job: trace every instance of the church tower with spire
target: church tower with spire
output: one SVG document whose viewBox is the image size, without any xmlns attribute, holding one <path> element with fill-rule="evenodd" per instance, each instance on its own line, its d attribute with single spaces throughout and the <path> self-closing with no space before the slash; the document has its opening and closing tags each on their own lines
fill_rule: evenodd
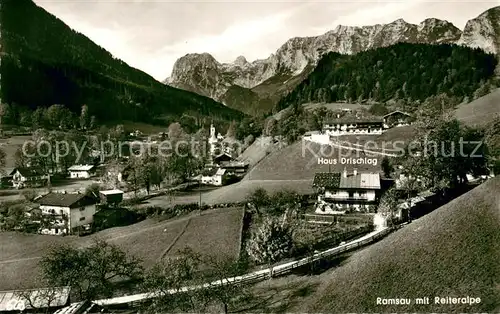
<svg viewBox="0 0 500 314">
<path fill-rule="evenodd" d="M 213 124 L 211 124 L 210 129 L 210 136 L 208 142 L 209 142 L 210 150 L 210 156 L 213 157 L 215 153 L 216 147 L 216 145 L 218 141 L 216 134 L 216 130 Z"/>
</svg>

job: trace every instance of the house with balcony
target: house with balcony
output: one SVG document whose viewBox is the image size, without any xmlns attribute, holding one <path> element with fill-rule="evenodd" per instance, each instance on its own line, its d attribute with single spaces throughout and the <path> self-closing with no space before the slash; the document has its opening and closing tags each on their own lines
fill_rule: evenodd
<svg viewBox="0 0 500 314">
<path fill-rule="evenodd" d="M 339 118 L 328 121 L 323 124 L 323 128 L 322 133 L 330 136 L 353 135 L 358 135 L 362 134 L 369 135 L 377 135 L 382 134 L 383 130 L 384 123 L 382 118 L 375 117 L 369 118 L 355 118 Z"/>
<path fill-rule="evenodd" d="M 87 230 L 93 222 L 96 209 L 97 199 L 81 193 L 55 193 L 51 192 L 36 200 L 43 215 L 51 215 L 53 223 L 52 226 L 42 229 L 40 233 L 53 235 L 72 234 Z"/>
<path fill-rule="evenodd" d="M 374 206 L 378 204 L 381 188 L 379 173 L 359 173 L 355 170 L 349 174 L 345 168 L 342 173 L 338 172 L 334 172 L 316 173 L 313 182 L 313 187 L 318 195 L 315 212 L 318 214 L 339 214 L 344 213 L 349 210 L 366 211 L 370 209 L 370 206 Z"/>
</svg>

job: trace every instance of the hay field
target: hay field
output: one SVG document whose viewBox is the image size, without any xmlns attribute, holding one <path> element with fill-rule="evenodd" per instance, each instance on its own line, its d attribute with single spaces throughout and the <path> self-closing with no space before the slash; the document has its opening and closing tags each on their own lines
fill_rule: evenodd
<svg viewBox="0 0 500 314">
<path fill-rule="evenodd" d="M 145 267 L 149 267 L 162 258 L 176 253 L 178 249 L 188 246 L 201 253 L 206 252 L 224 252 L 235 256 L 239 254 L 239 242 L 242 219 L 242 208 L 225 208 L 202 213 L 194 213 L 190 215 L 160 222 L 154 219 L 149 219 L 133 225 L 108 229 L 86 237 L 70 236 L 65 237 L 42 235 L 30 235 L 11 232 L 0 233 L 0 290 L 22 289 L 35 287 L 36 283 L 35 278 L 39 271 L 37 264 L 41 257 L 51 244 L 66 243 L 78 246 L 89 246 L 96 237 L 118 245 L 128 252 L 143 259 Z"/>
</svg>

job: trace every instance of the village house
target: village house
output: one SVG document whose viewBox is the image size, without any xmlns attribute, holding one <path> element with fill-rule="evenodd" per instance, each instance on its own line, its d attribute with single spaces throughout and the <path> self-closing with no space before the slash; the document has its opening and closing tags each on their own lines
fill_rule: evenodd
<svg viewBox="0 0 500 314">
<path fill-rule="evenodd" d="M 350 175 L 345 168 L 342 173 L 338 172 L 316 173 L 313 182 L 313 186 L 316 190 L 318 195 L 316 213 L 321 214 L 330 214 L 343 213 L 350 209 L 358 210 L 369 209 L 370 206 L 377 204 L 381 187 L 379 173 L 358 173 L 356 169 Z"/>
<path fill-rule="evenodd" d="M 383 130 L 383 120 L 380 118 L 339 118 L 328 121 L 323 124 L 323 134 L 326 134 L 330 136 L 335 136 L 360 134 L 377 135 L 382 134 Z"/>
<path fill-rule="evenodd" d="M 201 177 L 201 183 L 204 184 L 211 185 L 220 186 L 224 185 L 227 181 L 228 177 L 228 175 L 226 170 L 222 168 L 210 168 L 212 169 L 207 169 L 202 172 Z"/>
<path fill-rule="evenodd" d="M 95 166 L 86 164 L 87 165 L 74 165 L 68 168 L 69 175 L 71 179 L 87 179 L 95 175 Z"/>
<path fill-rule="evenodd" d="M 404 112 L 397 110 L 383 116 L 383 120 L 384 128 L 390 128 L 398 126 L 409 125 L 411 121 L 411 115 L 405 112 Z"/>
<path fill-rule="evenodd" d="M 48 175 L 44 173 L 41 169 L 35 168 L 24 168 L 20 167 L 12 170 L 10 174 L 8 175 L 12 177 L 12 186 L 17 189 L 28 188 L 41 187 L 47 185 L 49 179 Z"/>
<path fill-rule="evenodd" d="M 96 199 L 85 194 L 75 193 L 55 193 L 51 192 L 43 196 L 35 201 L 40 205 L 40 209 L 44 215 L 52 215 L 55 221 L 52 227 L 41 231 L 44 234 L 58 235 L 65 234 L 73 234 L 82 231 L 87 230 L 93 222 L 94 216 L 96 212 Z"/>
<path fill-rule="evenodd" d="M 225 169 L 228 175 L 242 176 L 248 171 L 249 165 L 248 163 L 240 161 L 231 161 L 227 162 L 223 162 L 219 165 L 221 169 L 222 168 Z"/>
<path fill-rule="evenodd" d="M 212 158 L 212 163 L 215 165 L 222 165 L 222 164 L 230 162 L 233 159 L 231 155 L 227 153 L 222 153 Z"/>
</svg>

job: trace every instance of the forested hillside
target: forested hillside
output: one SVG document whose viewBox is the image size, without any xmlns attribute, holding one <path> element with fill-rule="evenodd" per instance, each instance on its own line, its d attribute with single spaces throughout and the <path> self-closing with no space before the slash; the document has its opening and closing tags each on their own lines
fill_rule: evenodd
<svg viewBox="0 0 500 314">
<path fill-rule="evenodd" d="M 124 62 L 116 58 L 83 35 L 71 29 L 59 19 L 37 6 L 30 0 L 3 0 L 1 6 L 1 33 L 2 37 L 1 84 L 2 102 L 12 105 L 17 108 L 27 108 L 31 110 L 56 104 L 62 104 L 74 112 L 79 112 L 85 103 L 88 107 L 91 115 L 95 115 L 99 121 L 124 120 L 151 122 L 187 114 L 197 117 L 209 117 L 214 119 L 227 120 L 240 119 L 244 114 L 226 107 L 212 99 L 164 85 L 145 73 L 129 66 Z"/>
<path fill-rule="evenodd" d="M 441 45 L 434 45 L 401 43 L 392 46 L 363 52 L 353 55 L 343 55 L 336 53 L 329 53 L 322 58 L 313 72 L 289 94 L 280 100 L 274 110 L 278 111 L 291 105 L 297 105 L 308 102 L 325 102 L 344 101 L 351 102 L 368 100 L 380 102 L 385 102 L 392 99 L 405 101 L 411 105 L 415 105 L 434 95 L 445 94 L 451 97 L 472 98 L 477 90 L 493 77 L 497 60 L 495 55 L 486 53 L 482 50 L 447 44 Z"/>
</svg>

